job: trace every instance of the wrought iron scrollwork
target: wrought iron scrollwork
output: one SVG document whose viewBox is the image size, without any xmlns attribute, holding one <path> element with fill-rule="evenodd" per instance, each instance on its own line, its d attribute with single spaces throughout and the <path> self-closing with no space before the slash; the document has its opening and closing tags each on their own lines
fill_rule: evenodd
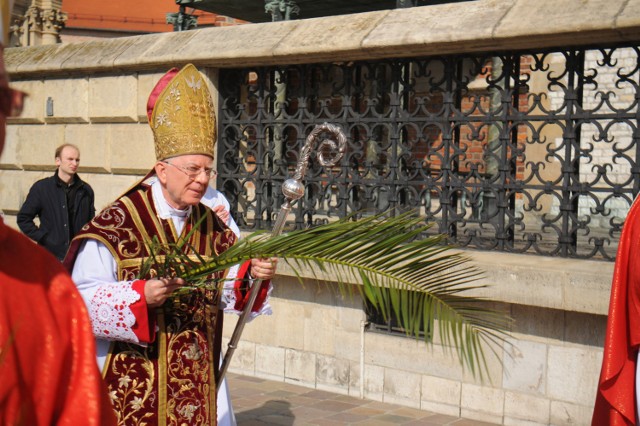
<svg viewBox="0 0 640 426">
<path fill-rule="evenodd" d="M 343 160 L 336 166 L 311 165 L 305 180 L 306 192 L 291 214 L 286 226 L 297 229 L 356 212 L 377 212 L 396 207 L 417 209 L 429 221 L 437 223 L 434 232 L 446 233 L 455 244 L 479 249 L 569 257 L 614 259 L 623 220 L 640 187 L 640 129 L 640 48 L 634 44 L 585 48 L 508 52 L 342 63 L 296 65 L 221 71 L 221 135 L 219 145 L 219 187 L 231 198 L 235 215 L 244 229 L 271 229 L 274 213 L 283 201 L 279 188 L 294 169 L 305 136 L 317 123 L 332 122 L 344 129 L 349 141 Z"/>
</svg>

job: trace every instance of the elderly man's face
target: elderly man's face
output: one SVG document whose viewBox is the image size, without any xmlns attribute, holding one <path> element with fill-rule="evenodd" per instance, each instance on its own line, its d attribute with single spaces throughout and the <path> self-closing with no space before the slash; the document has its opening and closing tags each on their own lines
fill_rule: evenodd
<svg viewBox="0 0 640 426">
<path fill-rule="evenodd" d="M 197 205 L 205 193 L 210 179 L 212 175 L 213 158 L 205 155 L 184 155 L 175 157 L 156 163 L 155 170 L 162 187 L 163 194 L 168 203 L 173 207 L 179 209 L 184 209 L 192 205 Z"/>
</svg>

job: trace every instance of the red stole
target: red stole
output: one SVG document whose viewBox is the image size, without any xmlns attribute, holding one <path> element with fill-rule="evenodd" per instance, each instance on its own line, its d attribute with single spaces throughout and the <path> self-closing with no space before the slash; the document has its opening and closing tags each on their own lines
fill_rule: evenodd
<svg viewBox="0 0 640 426">
<path fill-rule="evenodd" d="M 636 198 L 626 218 L 619 244 L 613 277 L 602 365 L 592 422 L 592 426 L 619 425 L 636 425 L 636 407 L 635 381 L 637 357 L 640 340 L 640 225 L 640 203 Z"/>
<path fill-rule="evenodd" d="M 218 307 L 220 299 L 220 291 L 199 289 L 165 304 L 150 316 L 149 323 L 157 325 L 157 340 L 146 347 L 113 341 L 103 372 L 120 424 L 217 424 L 215 373 L 218 363 L 219 350 L 214 350 L 216 327 L 222 319 Z M 141 185 L 126 194 L 92 220 L 73 241 L 65 263 L 71 268 L 81 241 L 86 238 L 98 239 L 109 248 L 118 264 L 118 280 L 131 280 L 137 278 L 142 260 L 150 256 L 149 243 L 154 235 L 162 243 L 174 243 L 178 237 L 171 221 L 158 219 L 149 186 Z M 236 242 L 236 236 L 206 206 L 194 206 L 181 235 L 187 235 L 199 222 L 199 227 L 190 235 L 189 244 L 203 257 L 211 257 L 226 250 Z M 225 276 L 221 271 L 214 278 Z M 156 273 L 152 270 L 150 274 L 149 278 Z"/>
</svg>

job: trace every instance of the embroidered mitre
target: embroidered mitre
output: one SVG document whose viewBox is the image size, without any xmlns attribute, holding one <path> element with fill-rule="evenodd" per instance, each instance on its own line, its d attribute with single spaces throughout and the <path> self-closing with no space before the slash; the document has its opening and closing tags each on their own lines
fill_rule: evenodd
<svg viewBox="0 0 640 426">
<path fill-rule="evenodd" d="M 213 157 L 215 144 L 217 139 L 215 117 L 212 99 L 207 83 L 194 65 L 188 64 L 179 71 L 175 68 L 166 73 L 157 84 L 150 96 L 147 105 L 147 111 L 150 125 L 154 135 L 156 159 L 160 161 L 180 155 L 193 154 L 201 154 Z"/>
</svg>

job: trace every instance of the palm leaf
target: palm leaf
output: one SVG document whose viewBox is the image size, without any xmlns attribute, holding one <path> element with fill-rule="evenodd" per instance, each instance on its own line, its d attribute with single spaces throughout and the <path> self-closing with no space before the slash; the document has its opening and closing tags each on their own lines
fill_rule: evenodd
<svg viewBox="0 0 640 426">
<path fill-rule="evenodd" d="M 211 274 L 254 258 L 278 257 L 284 259 L 301 279 L 298 270 L 304 268 L 312 272 L 317 280 L 336 282 L 342 292 L 350 292 L 355 288 L 386 318 L 395 315 L 408 335 L 419 337 L 421 330 L 437 331 L 443 344 L 456 350 L 460 363 L 482 379 L 487 369 L 484 347 L 488 345 L 495 354 L 495 346 L 505 342 L 511 319 L 504 313 L 486 307 L 486 300 L 463 294 L 485 286 L 475 283 L 481 276 L 481 271 L 470 263 L 467 257 L 443 244 L 445 237 L 441 235 L 420 238 L 431 227 L 410 211 L 393 217 L 380 214 L 356 220 L 350 217 L 316 227 L 273 236 L 263 232 L 254 233 L 243 239 L 217 257 L 199 264 L 189 260 L 180 244 L 176 245 L 171 255 L 165 256 L 172 268 L 193 287 L 212 284 L 204 280 Z M 433 343 L 434 333 L 428 332 L 422 337 L 429 343 Z"/>
</svg>

